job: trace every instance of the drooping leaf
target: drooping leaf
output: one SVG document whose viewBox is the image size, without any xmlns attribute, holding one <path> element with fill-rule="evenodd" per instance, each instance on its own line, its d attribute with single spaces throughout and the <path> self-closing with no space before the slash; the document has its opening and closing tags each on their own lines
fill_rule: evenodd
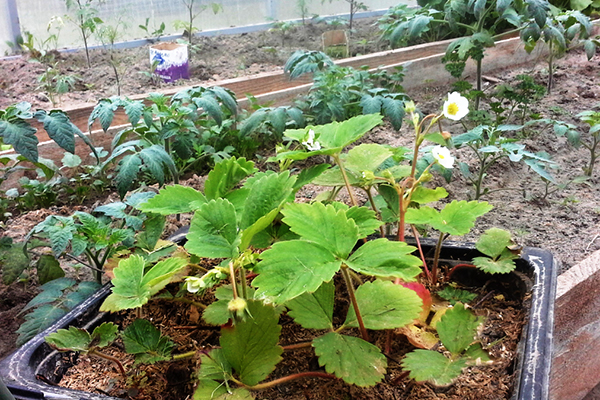
<svg viewBox="0 0 600 400">
<path fill-rule="evenodd" d="M 143 223 L 144 229 L 138 233 L 137 238 L 138 246 L 146 250 L 150 251 L 154 250 L 155 247 L 162 234 L 166 223 L 166 219 L 164 216 L 157 214 L 152 214 L 154 215 L 149 215 Z"/>
<path fill-rule="evenodd" d="M 95 343 L 94 345 L 97 347 L 106 347 L 116 339 L 118 331 L 118 326 L 111 322 L 105 322 L 100 325 L 96 327 L 93 331 L 91 335 L 92 339 Z"/>
<path fill-rule="evenodd" d="M 284 351 L 278 344 L 281 327 L 278 323 L 279 316 L 274 307 L 255 300 L 249 300 L 247 303 L 248 311 L 251 316 L 244 321 L 237 321 L 234 326 L 222 328 L 220 342 L 223 354 L 228 362 L 238 374 L 240 381 L 247 385 L 255 385 L 266 378 L 275 368 L 276 364 L 281 360 L 280 354 Z"/>
<path fill-rule="evenodd" d="M 115 180 L 118 192 L 121 198 L 125 197 L 126 193 L 128 192 L 140 171 L 140 168 L 142 164 L 142 160 L 138 154 L 129 154 L 124 157 L 119 163 L 118 172 Z"/>
<path fill-rule="evenodd" d="M 190 226 L 190 230 L 187 236 L 188 240 L 185 246 L 187 250 L 196 255 L 201 257 L 220 258 L 228 258 L 233 257 L 237 254 L 240 238 L 238 234 L 236 213 L 233 205 L 227 199 L 216 199 L 202 205 L 195 213 Z"/>
<path fill-rule="evenodd" d="M 335 289 L 333 282 L 324 282 L 314 293 L 305 293 L 287 302 L 285 305 L 288 309 L 288 315 L 292 317 L 296 323 L 300 324 L 304 329 L 333 329 L 333 323 L 334 293 Z"/>
<path fill-rule="evenodd" d="M 315 292 L 322 283 L 330 281 L 335 273 L 339 270 L 341 263 L 331 252 L 314 243 L 298 240 L 276 242 L 272 247 L 261 254 L 262 261 L 254 267 L 254 271 L 260 274 L 253 281 L 252 285 L 257 288 L 257 297 L 266 296 L 270 298 L 277 304 L 282 304 L 306 292 Z"/>
<path fill-rule="evenodd" d="M 160 331 L 149 321 L 144 319 L 136 319 L 133 323 L 126 328 L 121 335 L 126 352 L 135 355 L 136 363 L 152 364 L 159 361 L 170 360 L 173 349 L 178 346 L 166 336 L 161 335 Z"/>
<path fill-rule="evenodd" d="M 48 282 L 65 276 L 65 272 L 61 267 L 59 263 L 54 256 L 50 255 L 42 255 L 39 259 L 36 266 L 38 279 L 39 283 L 43 285 Z"/>
<path fill-rule="evenodd" d="M 399 328 L 412 322 L 419 317 L 422 310 L 423 301 L 414 291 L 388 281 L 377 280 L 372 282 L 367 282 L 361 285 L 356 291 L 356 297 L 359 309 L 363 319 L 364 324 L 367 329 L 379 330 Z M 354 308 L 350 307 L 346 318 L 345 325 L 358 328 L 358 324 Z"/>
<path fill-rule="evenodd" d="M 354 384 L 358 386 L 365 387 L 374 385 L 383 379 L 387 365 L 386 359 L 377 347 L 359 338 L 355 337 L 342 335 L 334 332 L 330 332 L 313 340 L 313 346 L 315 350 L 315 354 L 319 357 L 319 364 L 324 367 L 328 373 L 332 373 L 349 384 Z"/>
<path fill-rule="evenodd" d="M 461 303 L 457 303 L 454 307 L 446 312 L 436 326 L 440 339 L 446 348 L 453 354 L 458 355 L 468 348 L 474 342 L 477 329 L 482 321 L 478 318 Z"/>
<path fill-rule="evenodd" d="M 130 100 L 125 102 L 124 106 L 124 110 L 128 118 L 128 119 L 132 126 L 136 126 L 140 120 L 142 116 L 142 112 L 144 108 L 144 103 L 140 100 Z"/>
<path fill-rule="evenodd" d="M 75 141 L 73 128 L 75 127 L 71 122 L 67 114 L 58 110 L 54 110 L 48 113 L 42 110 L 40 110 L 34 114 L 40 122 L 43 123 L 45 129 L 49 137 L 53 140 L 63 149 L 71 153 L 75 153 Z"/>
<path fill-rule="evenodd" d="M 425 204 L 437 201 L 448 196 L 448 193 L 445 188 L 441 187 L 437 187 L 436 189 L 425 188 L 419 185 L 412 194 L 411 201 L 421 204 Z"/>
<path fill-rule="evenodd" d="M 363 245 L 349 257 L 346 263 L 351 269 L 364 274 L 380 277 L 397 277 L 407 281 L 413 280 L 421 271 L 420 266 L 423 262 L 417 257 L 410 254 L 417 249 L 402 242 L 390 241 L 387 239 L 381 238 L 375 240 L 369 241 Z"/>
<path fill-rule="evenodd" d="M 454 361 L 447 358 L 442 354 L 435 351 L 418 349 L 407 354 L 402 361 L 403 368 L 410 371 L 409 376 L 417 381 L 429 381 L 440 386 L 448 385 L 462 373 L 462 369 L 466 366 L 466 359 L 460 358 Z"/>
<path fill-rule="evenodd" d="M 13 146 L 16 152 L 22 155 L 30 161 L 34 162 L 38 162 L 38 151 L 37 147 L 38 143 L 38 139 L 35 135 L 37 130 L 30 125 L 27 121 L 23 120 L 4 121 L 0 120 L 0 135 L 4 143 Z"/>
</svg>

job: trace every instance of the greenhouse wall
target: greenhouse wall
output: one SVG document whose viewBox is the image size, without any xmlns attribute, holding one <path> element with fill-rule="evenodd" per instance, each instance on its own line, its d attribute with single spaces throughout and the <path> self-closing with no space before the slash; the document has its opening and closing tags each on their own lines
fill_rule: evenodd
<svg viewBox="0 0 600 400">
<path fill-rule="evenodd" d="M 276 20 L 300 19 L 301 15 L 298 6 L 299 0 L 216 0 L 212 1 L 200 0 L 91 0 L 92 5 L 98 12 L 98 16 L 106 23 L 119 28 L 117 41 L 128 41 L 145 38 L 148 34 L 138 26 L 145 24 L 148 17 L 148 30 L 152 32 L 165 23 L 165 30 L 163 36 L 182 34 L 182 28 L 176 28 L 178 21 L 184 21 L 188 19 L 186 3 L 194 2 L 194 13 L 200 12 L 194 22 L 194 26 L 202 31 L 217 30 L 250 25 L 264 24 Z M 36 47 L 59 48 L 82 47 L 82 40 L 73 21 L 73 13 L 66 9 L 66 0 L 0 0 L 0 50 L 2 54 L 11 51 L 5 41 L 14 41 L 11 29 L 11 17 L 8 9 L 12 3 L 17 7 L 21 32 L 30 32 L 35 39 Z M 345 0 L 306 0 L 309 16 L 316 15 L 322 16 L 348 14 L 350 10 L 349 3 Z M 397 0 L 363 0 L 369 11 L 384 10 L 399 3 Z M 53 34 L 58 36 L 57 43 L 42 43 Z M 219 4 L 222 10 L 217 13 L 213 13 L 212 4 Z M 101 41 L 95 36 L 91 38 L 92 45 L 101 45 Z"/>
</svg>

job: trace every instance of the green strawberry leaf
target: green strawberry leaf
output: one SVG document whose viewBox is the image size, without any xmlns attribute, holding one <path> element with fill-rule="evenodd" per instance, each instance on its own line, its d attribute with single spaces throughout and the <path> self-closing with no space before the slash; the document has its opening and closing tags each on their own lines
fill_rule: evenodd
<svg viewBox="0 0 600 400">
<path fill-rule="evenodd" d="M 358 234 L 361 239 L 375 232 L 383 223 L 382 221 L 378 220 L 374 211 L 365 207 L 355 207 L 357 206 L 347 209 L 346 214 L 347 218 L 353 219 L 357 226 L 359 231 Z"/>
<path fill-rule="evenodd" d="M 289 175 L 289 170 L 279 174 L 267 174 L 257 179 L 251 187 L 249 192 L 245 201 L 245 206 L 241 216 L 240 228 L 245 229 L 273 210 L 279 208 L 282 204 L 290 199 L 296 178 Z"/>
<path fill-rule="evenodd" d="M 379 144 L 362 144 L 350 149 L 344 159 L 344 167 L 352 172 L 360 174 L 364 171 L 375 171 L 382 163 L 393 155 L 393 154 L 390 150 Z"/>
<path fill-rule="evenodd" d="M 441 187 L 437 187 L 436 189 L 425 188 L 419 185 L 412 194 L 411 201 L 420 204 L 424 204 L 437 201 L 448 196 L 448 193 L 445 188 Z"/>
<path fill-rule="evenodd" d="M 477 293 L 472 293 L 466 290 L 458 289 L 454 287 L 450 286 L 446 286 L 443 290 L 437 292 L 437 295 L 444 299 L 449 301 L 451 305 L 455 305 L 457 302 L 468 303 L 472 301 L 477 297 Z"/>
<path fill-rule="evenodd" d="M 490 211 L 493 207 L 486 202 L 470 201 L 453 201 L 448 204 L 439 212 L 432 208 L 428 207 L 422 207 L 418 209 L 413 208 L 409 208 L 405 215 L 405 222 L 411 224 L 428 224 L 438 231 L 452 235 L 461 236 L 467 234 L 474 225 L 476 218 Z"/>
<path fill-rule="evenodd" d="M 354 384 L 361 387 L 373 386 L 382 380 L 386 371 L 387 364 L 385 356 L 381 353 L 379 348 L 359 338 L 355 337 L 342 335 L 335 332 L 330 332 L 313 340 L 313 346 L 315 350 L 315 354 L 319 357 L 319 364 L 325 367 L 326 371 L 333 374 L 342 379 L 349 384 Z"/>
<path fill-rule="evenodd" d="M 244 321 L 237 321 L 235 325 L 222 328 L 220 342 L 222 351 L 225 358 L 237 373 L 243 383 L 250 386 L 255 385 L 266 378 L 275 368 L 276 364 L 281 360 L 280 354 L 284 351 L 278 344 L 281 328 L 278 322 L 279 316 L 274 307 L 255 300 L 248 300 L 247 305 L 248 311 L 251 316 Z"/>
<path fill-rule="evenodd" d="M 208 200 L 214 200 L 225 196 L 234 189 L 237 184 L 243 179 L 257 171 L 252 161 L 248 161 L 244 158 L 237 159 L 233 157 L 224 160 L 216 164 L 212 171 L 209 173 L 205 183 L 205 195 Z"/>
<path fill-rule="evenodd" d="M 474 342 L 477 330 L 482 321 L 478 318 L 461 303 L 457 303 L 454 307 L 448 310 L 442 317 L 436 327 L 439 336 L 442 343 L 452 354 L 457 355 L 461 353 L 469 347 Z"/>
<path fill-rule="evenodd" d="M 253 281 L 252 285 L 257 288 L 257 297 L 266 296 L 270 298 L 277 304 L 282 304 L 306 292 L 315 292 L 323 282 L 330 281 L 341 266 L 341 262 L 330 252 L 317 244 L 301 240 L 291 240 L 276 243 L 269 249 L 261 254 L 262 261 L 257 264 L 253 271 L 259 274 Z"/>
<path fill-rule="evenodd" d="M 475 266 L 485 272 L 491 274 L 505 274 L 513 271 L 516 267 L 514 260 L 510 258 L 501 258 L 497 260 L 485 257 L 475 257 L 472 261 Z"/>
<path fill-rule="evenodd" d="M 359 309 L 363 319 L 364 324 L 367 329 L 379 330 L 399 328 L 412 322 L 419 317 L 422 310 L 423 302 L 415 291 L 389 281 L 376 280 L 372 282 L 367 282 L 360 286 L 356 291 L 356 297 Z M 352 327 L 358 327 L 355 311 L 353 307 L 350 307 L 344 325 Z"/>
<path fill-rule="evenodd" d="M 200 207 L 195 213 L 192 219 L 188 235 L 188 241 L 185 246 L 188 251 L 200 257 L 219 258 L 228 258 L 235 257 L 238 252 L 238 246 L 240 242 L 240 238 L 238 234 L 236 214 L 235 209 L 232 203 L 225 199 L 212 200 Z"/>
<path fill-rule="evenodd" d="M 117 337 L 118 330 L 118 326 L 111 322 L 105 322 L 100 325 L 94 329 L 91 335 L 92 341 L 96 342 L 95 346 L 100 348 L 105 347 L 112 343 Z"/>
<path fill-rule="evenodd" d="M 152 323 L 144 319 L 136 319 L 133 323 L 126 328 L 121 335 L 125 349 L 127 353 L 135 355 L 135 364 L 139 363 L 152 364 L 159 361 L 169 360 L 173 349 L 178 346 L 166 336 L 161 335 L 160 331 L 153 326 Z"/>
<path fill-rule="evenodd" d="M 470 359 L 467 363 L 474 365 L 479 365 L 483 362 L 487 362 L 491 361 L 489 354 L 483 349 L 481 343 L 474 343 L 466 350 L 464 354 Z"/>
<path fill-rule="evenodd" d="M 482 253 L 490 257 L 495 258 L 499 256 L 505 249 L 513 243 L 510 232 L 497 228 L 490 228 L 480 237 L 476 244 L 476 248 Z"/>
<path fill-rule="evenodd" d="M 285 305 L 288 309 L 288 315 L 292 317 L 296 323 L 307 329 L 333 329 L 333 319 L 334 297 L 335 288 L 333 282 L 324 282 L 314 293 L 305 293 L 285 303 Z"/>
<path fill-rule="evenodd" d="M 459 376 L 466 365 L 466 360 L 462 358 L 453 361 L 447 358 L 443 354 L 429 350 L 417 349 L 407 354 L 401 363 L 403 368 L 410 371 L 409 377 L 418 381 L 429 381 L 439 386 L 443 386 L 451 384 L 453 380 Z"/>
<path fill-rule="evenodd" d="M 332 253 L 341 258 L 346 258 L 351 252 L 359 237 L 359 230 L 354 220 L 348 218 L 344 210 L 337 211 L 333 205 L 325 205 L 321 203 L 288 203 L 282 211 L 284 223 L 290 226 L 290 230 L 300 236 L 304 239 L 319 244 Z"/>
<path fill-rule="evenodd" d="M 346 263 L 351 269 L 364 274 L 380 277 L 397 277 L 409 281 L 414 279 L 421 271 L 422 260 L 410 254 L 417 249 L 403 242 L 389 241 L 388 239 L 380 238 L 366 243 L 350 256 Z"/>
<path fill-rule="evenodd" d="M 167 215 L 191 212 L 195 209 L 190 204 L 195 201 L 198 206 L 199 203 L 203 204 L 207 202 L 206 197 L 200 192 L 190 187 L 177 185 L 163 187 L 158 194 L 152 198 L 140 204 L 136 207 L 143 212 L 149 212 L 162 215 Z"/>
<path fill-rule="evenodd" d="M 60 329 L 53 333 L 52 333 L 45 338 L 46 343 L 60 351 L 72 351 L 87 352 L 92 342 L 92 336 L 84 329 L 71 326 L 69 329 Z"/>
</svg>

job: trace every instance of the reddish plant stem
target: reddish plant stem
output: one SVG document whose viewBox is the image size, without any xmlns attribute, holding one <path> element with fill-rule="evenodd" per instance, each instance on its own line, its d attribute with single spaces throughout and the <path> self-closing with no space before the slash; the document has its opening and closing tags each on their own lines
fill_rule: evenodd
<svg viewBox="0 0 600 400">
<path fill-rule="evenodd" d="M 100 358 L 110 361 L 117 366 L 121 374 L 125 379 L 127 378 L 125 370 L 121 362 L 116 358 L 101 352 L 97 350 L 91 350 L 87 353 L 90 355 L 93 355 Z"/>
<path fill-rule="evenodd" d="M 432 277 L 431 281 L 432 285 L 436 285 L 437 281 L 437 277 L 438 263 L 442 245 L 444 238 L 444 233 L 440 231 L 440 235 L 437 243 L 436 246 L 434 258 L 431 273 Z"/>
<path fill-rule="evenodd" d="M 459 268 L 476 268 L 476 266 L 472 264 L 457 264 L 449 271 L 446 277 L 446 281 L 449 281 L 450 278 L 455 271 L 456 270 Z"/>
<path fill-rule="evenodd" d="M 338 378 L 334 375 L 322 372 L 303 372 L 276 379 L 272 381 L 259 384 L 252 386 L 244 386 L 248 389 L 255 390 L 259 390 L 273 387 L 280 384 L 290 381 L 302 378 L 311 377 L 318 377 L 328 379 L 336 379 Z"/>
<path fill-rule="evenodd" d="M 418 249 L 423 265 L 427 277 L 431 282 L 431 274 L 427 266 L 423 251 L 420 242 L 418 232 L 413 224 L 411 224 L 411 228 L 415 239 L 417 244 Z"/>
<path fill-rule="evenodd" d="M 358 305 L 355 294 L 351 279 L 347 270 L 349 268 L 343 264 L 341 270 L 345 281 L 352 305 L 354 309 L 357 320 L 361 333 L 362 339 L 369 342 L 369 336 L 364 324 Z"/>
</svg>

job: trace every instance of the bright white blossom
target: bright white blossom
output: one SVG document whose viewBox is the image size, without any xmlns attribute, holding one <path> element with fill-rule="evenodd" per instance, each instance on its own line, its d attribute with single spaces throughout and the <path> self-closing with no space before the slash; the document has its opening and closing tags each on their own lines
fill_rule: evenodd
<svg viewBox="0 0 600 400">
<path fill-rule="evenodd" d="M 315 133 L 311 128 L 308 133 L 308 138 L 307 140 L 302 142 L 303 145 L 310 151 L 317 151 L 321 149 L 321 146 L 319 142 L 314 140 L 315 138 Z"/>
<path fill-rule="evenodd" d="M 191 293 L 195 293 L 206 286 L 205 282 L 202 278 L 189 276 L 190 277 L 186 277 L 186 289 Z"/>
<path fill-rule="evenodd" d="M 457 92 L 453 92 L 448 94 L 448 100 L 445 101 L 443 107 L 443 113 L 445 117 L 452 120 L 457 121 L 461 119 L 469 113 L 469 107 L 468 100 L 459 93 Z"/>
<path fill-rule="evenodd" d="M 446 148 L 438 145 L 434 147 L 431 151 L 432 155 L 437 161 L 437 162 L 445 168 L 453 168 L 454 161 L 454 157 L 450 153 L 450 151 Z"/>
</svg>

